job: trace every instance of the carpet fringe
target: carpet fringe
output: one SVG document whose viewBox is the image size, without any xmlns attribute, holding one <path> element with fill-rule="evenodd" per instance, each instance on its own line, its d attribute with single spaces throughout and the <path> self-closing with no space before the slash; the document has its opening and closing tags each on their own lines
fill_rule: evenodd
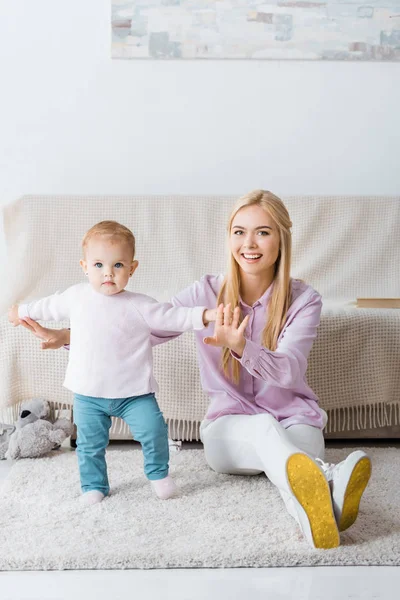
<svg viewBox="0 0 400 600">
<path fill-rule="evenodd" d="M 344 407 L 327 410 L 328 418 L 328 423 L 325 430 L 326 433 L 338 433 L 348 431 L 359 431 L 399 425 L 400 419 L 400 404 L 379 402 L 381 403 L 369 404 L 360 406 Z"/>
</svg>

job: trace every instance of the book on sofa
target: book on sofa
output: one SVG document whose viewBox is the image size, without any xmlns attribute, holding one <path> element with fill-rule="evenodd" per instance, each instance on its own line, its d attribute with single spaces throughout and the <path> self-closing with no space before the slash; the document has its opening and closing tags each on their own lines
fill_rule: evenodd
<svg viewBox="0 0 400 600">
<path fill-rule="evenodd" d="M 370 298 L 357 298 L 356 306 L 359 308 L 400 308 L 400 298 L 382 298 L 372 297 Z"/>
</svg>

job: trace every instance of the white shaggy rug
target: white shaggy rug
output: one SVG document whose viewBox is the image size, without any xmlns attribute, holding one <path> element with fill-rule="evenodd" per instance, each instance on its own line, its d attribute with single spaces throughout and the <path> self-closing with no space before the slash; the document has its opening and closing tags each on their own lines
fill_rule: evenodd
<svg viewBox="0 0 400 600">
<path fill-rule="evenodd" d="M 216 474 L 207 467 L 202 450 L 184 450 L 172 459 L 171 471 L 181 490 L 180 497 L 166 501 L 155 498 L 142 471 L 142 454 L 140 449 L 110 451 L 107 455 L 112 494 L 100 504 L 86 509 L 80 507 L 77 462 L 74 452 L 54 452 L 48 457 L 17 462 L 0 489 L 0 570 L 127 569 L 131 568 L 220 567 L 254 567 L 328 565 L 400 565 L 400 450 L 393 448 L 369 450 L 373 465 L 373 474 L 362 501 L 359 517 L 354 526 L 340 536 L 342 544 L 338 549 L 324 551 L 310 548 L 303 538 L 295 522 L 286 512 L 277 492 L 265 476 L 241 477 Z M 352 450 L 331 449 L 327 451 L 327 460 L 338 462 Z"/>
</svg>

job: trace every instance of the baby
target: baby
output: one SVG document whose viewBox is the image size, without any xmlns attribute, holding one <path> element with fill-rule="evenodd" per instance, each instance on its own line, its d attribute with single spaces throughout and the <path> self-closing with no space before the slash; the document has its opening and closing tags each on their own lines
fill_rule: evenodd
<svg viewBox="0 0 400 600">
<path fill-rule="evenodd" d="M 158 387 L 153 375 L 153 362 L 150 338 L 151 330 L 175 331 L 200 330 L 215 318 L 216 311 L 202 307 L 186 308 L 158 302 L 149 296 L 124 290 L 138 266 L 135 256 L 135 237 L 129 229 L 114 221 L 102 221 L 91 228 L 85 235 L 82 242 L 83 259 L 79 262 L 89 281 L 70 287 L 65 291 L 28 304 L 11 306 L 8 319 L 15 327 L 25 316 L 35 320 L 50 320 L 59 321 L 69 319 L 71 328 L 70 354 L 64 385 L 74 393 L 74 421 L 77 427 L 77 452 L 83 503 L 89 505 L 100 502 L 110 492 L 105 457 L 112 415 L 118 416 L 128 424 L 135 439 L 141 443 L 144 457 L 144 471 L 158 497 L 164 499 L 170 498 L 176 491 L 176 485 L 168 473 L 169 453 L 167 426 L 155 398 Z"/>
</svg>

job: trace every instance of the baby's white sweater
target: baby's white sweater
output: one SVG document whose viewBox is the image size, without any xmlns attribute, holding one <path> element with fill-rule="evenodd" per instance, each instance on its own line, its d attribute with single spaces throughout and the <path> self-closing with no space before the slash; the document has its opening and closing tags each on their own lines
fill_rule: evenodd
<svg viewBox="0 0 400 600">
<path fill-rule="evenodd" d="M 158 391 L 158 386 L 153 374 L 153 360 L 150 339 L 151 330 L 156 330 L 182 332 L 193 329 L 199 330 L 204 328 L 203 313 L 206 307 L 175 307 L 169 303 L 161 303 L 147 295 L 125 291 L 113 295 L 107 296 L 95 291 L 89 283 L 83 283 L 72 286 L 65 291 L 18 307 L 20 319 L 27 316 L 34 320 L 55 321 L 70 320 L 71 336 L 69 359 L 64 385 L 67 389 L 82 395 L 105 398 L 125 398 Z"/>
</svg>

